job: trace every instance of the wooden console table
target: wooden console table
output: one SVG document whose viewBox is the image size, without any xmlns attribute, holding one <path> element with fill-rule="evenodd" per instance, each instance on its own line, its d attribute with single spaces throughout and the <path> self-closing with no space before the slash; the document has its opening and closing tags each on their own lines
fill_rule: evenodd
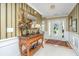
<svg viewBox="0 0 79 59">
<path fill-rule="evenodd" d="M 41 34 L 35 34 L 37 35 L 33 35 L 26 37 L 19 37 L 19 45 L 20 51 L 22 56 L 26 56 L 25 55 L 29 56 L 33 55 L 36 51 L 37 50 L 41 47 L 43 47 L 43 35 Z M 31 49 L 33 43 L 34 43 L 37 42 L 37 46 L 33 49 Z M 23 47 L 24 45 L 26 49 L 23 50 L 22 46 Z M 39 45 L 39 40 L 41 40 L 40 44 Z"/>
</svg>

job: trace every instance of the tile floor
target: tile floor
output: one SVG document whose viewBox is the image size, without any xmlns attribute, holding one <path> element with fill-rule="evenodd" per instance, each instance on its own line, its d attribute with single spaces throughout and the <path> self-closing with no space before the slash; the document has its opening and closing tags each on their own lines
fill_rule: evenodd
<svg viewBox="0 0 79 59">
<path fill-rule="evenodd" d="M 44 48 L 40 48 L 34 55 L 35 56 L 76 56 L 75 52 L 73 50 L 63 46 L 54 45 L 50 44 L 46 44 L 45 43 Z"/>
</svg>

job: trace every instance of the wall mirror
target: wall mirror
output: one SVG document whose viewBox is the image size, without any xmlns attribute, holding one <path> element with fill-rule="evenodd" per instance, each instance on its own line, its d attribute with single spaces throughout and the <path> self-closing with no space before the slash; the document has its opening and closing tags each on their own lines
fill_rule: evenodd
<svg viewBox="0 0 79 59">
<path fill-rule="evenodd" d="M 72 26 L 72 30 L 73 32 L 77 32 L 77 18 L 72 18 L 72 22 L 71 20 Z"/>
<path fill-rule="evenodd" d="M 35 25 L 36 23 L 36 17 L 26 12 L 23 12 L 21 16 L 21 21 L 19 21 L 19 27 L 21 35 L 22 36 L 28 36 L 30 34 L 34 34 L 31 32 L 34 32 L 30 30 L 33 29 Z M 33 28 L 32 27 L 33 24 Z"/>
</svg>

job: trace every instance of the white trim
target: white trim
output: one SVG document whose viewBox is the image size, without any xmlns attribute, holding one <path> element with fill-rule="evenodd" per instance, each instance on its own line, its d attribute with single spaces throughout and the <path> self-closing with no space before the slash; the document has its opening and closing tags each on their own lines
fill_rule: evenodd
<svg viewBox="0 0 79 59">
<path fill-rule="evenodd" d="M 8 41 L 9 40 L 18 39 L 18 37 L 10 37 L 12 38 L 0 39 L 0 42 Z"/>
<path fill-rule="evenodd" d="M 68 12 L 68 16 L 70 14 L 76 5 L 76 3 L 74 3 L 72 7 Z"/>
</svg>

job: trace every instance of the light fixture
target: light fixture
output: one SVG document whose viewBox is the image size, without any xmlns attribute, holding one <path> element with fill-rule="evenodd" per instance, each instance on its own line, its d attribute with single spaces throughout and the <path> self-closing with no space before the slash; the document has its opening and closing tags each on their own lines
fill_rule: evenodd
<svg viewBox="0 0 79 59">
<path fill-rule="evenodd" d="M 55 8 L 55 5 L 49 5 L 51 6 L 48 8 L 53 9 Z"/>
</svg>

